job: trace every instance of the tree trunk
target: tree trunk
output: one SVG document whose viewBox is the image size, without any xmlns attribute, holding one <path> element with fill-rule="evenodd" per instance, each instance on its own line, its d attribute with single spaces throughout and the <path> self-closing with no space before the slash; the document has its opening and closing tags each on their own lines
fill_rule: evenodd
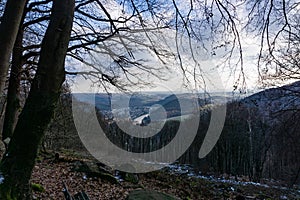
<svg viewBox="0 0 300 200">
<path fill-rule="evenodd" d="M 19 199 L 17 200 L 31 199 L 30 190 L 30 178 L 37 154 L 39 145 L 44 135 L 44 133 L 50 121 L 60 94 L 60 90 L 65 78 L 65 73 L 64 64 L 72 26 L 74 11 L 74 0 L 54 0 L 53 5 L 52 12 L 49 25 L 42 43 L 40 58 L 37 71 L 31 87 L 30 92 L 23 109 L 20 115 L 10 143 L 9 144 L 7 153 L 4 157 L 0 165 L 0 172 L 3 179 L 2 184 L 0 184 L 0 199 Z"/>
<path fill-rule="evenodd" d="M 12 60 L 11 72 L 10 73 L 8 89 L 7 94 L 7 102 L 3 127 L 2 136 L 2 140 L 5 140 L 7 138 L 11 138 L 16 122 L 16 120 L 20 106 L 20 75 L 23 63 L 22 58 L 23 48 L 22 44 L 23 36 L 23 29 L 21 25 L 14 46 Z"/>
<path fill-rule="evenodd" d="M 5 8 L 4 13 L 1 20 L 0 27 L 0 93 L 2 93 L 4 88 L 7 76 L 9 65 L 9 61 L 12 51 L 17 35 L 20 24 L 23 14 L 24 8 L 26 4 L 27 0 L 7 0 Z"/>
</svg>

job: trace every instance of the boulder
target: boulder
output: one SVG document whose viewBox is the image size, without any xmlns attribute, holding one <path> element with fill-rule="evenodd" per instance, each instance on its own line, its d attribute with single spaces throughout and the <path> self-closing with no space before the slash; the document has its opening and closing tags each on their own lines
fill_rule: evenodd
<svg viewBox="0 0 300 200">
<path fill-rule="evenodd" d="M 123 180 L 134 184 L 138 184 L 139 180 L 139 178 L 137 174 L 130 173 L 121 171 L 116 171 L 116 175 L 117 174 L 119 178 Z"/>
<path fill-rule="evenodd" d="M 79 162 L 75 162 L 73 165 L 72 171 L 81 172 L 85 173 L 88 177 L 97 177 L 110 182 L 117 185 L 118 181 L 110 171 L 103 167 L 96 164 L 96 163 L 91 162 L 87 162 L 77 161 Z"/>
</svg>

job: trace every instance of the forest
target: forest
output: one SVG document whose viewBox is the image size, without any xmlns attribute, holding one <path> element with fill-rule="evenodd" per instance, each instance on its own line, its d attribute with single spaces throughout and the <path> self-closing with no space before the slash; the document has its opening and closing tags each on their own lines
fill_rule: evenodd
<svg viewBox="0 0 300 200">
<path fill-rule="evenodd" d="M 300 199 L 300 177 L 299 116 L 300 16 L 300 3 L 294 0 L 183 0 L 141 0 L 8 0 L 0 2 L 0 125 L 1 131 L 0 200 L 63 199 L 294 199 Z"/>
</svg>

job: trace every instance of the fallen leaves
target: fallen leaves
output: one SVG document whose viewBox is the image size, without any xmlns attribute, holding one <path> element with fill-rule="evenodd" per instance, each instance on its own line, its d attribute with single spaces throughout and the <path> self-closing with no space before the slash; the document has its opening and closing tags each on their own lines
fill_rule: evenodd
<svg viewBox="0 0 300 200">
<path fill-rule="evenodd" d="M 241 199 L 251 197 L 258 199 L 263 196 L 273 199 L 280 199 L 281 196 L 286 196 L 290 199 L 294 199 L 293 195 L 281 190 L 277 189 L 264 188 L 255 186 L 241 186 L 212 182 L 208 180 L 194 178 L 183 175 L 179 175 L 171 174 L 164 170 L 138 175 L 139 181 L 138 183 L 126 182 L 115 183 L 96 177 L 89 176 L 83 172 L 73 171 L 74 165 L 78 160 L 74 159 L 66 160 L 58 162 L 54 162 L 53 159 L 43 159 L 34 166 L 32 177 L 32 183 L 41 185 L 46 190 L 43 192 L 34 192 L 35 199 L 52 200 L 64 199 L 62 190 L 63 188 L 63 182 L 67 185 L 69 192 L 73 195 L 84 190 L 87 193 L 91 200 L 125 200 L 130 191 L 138 189 L 148 189 L 163 192 L 184 199 L 192 199 L 196 200 L 207 199 Z M 92 160 L 88 160 L 89 162 L 93 162 Z"/>
</svg>

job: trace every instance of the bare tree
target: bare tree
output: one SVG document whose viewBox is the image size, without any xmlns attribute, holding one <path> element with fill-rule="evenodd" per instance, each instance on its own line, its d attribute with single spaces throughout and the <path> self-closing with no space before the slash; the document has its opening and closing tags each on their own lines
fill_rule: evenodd
<svg viewBox="0 0 300 200">
<path fill-rule="evenodd" d="M 7 77 L 8 65 L 14 43 L 15 45 L 10 76 L 11 80 L 11 94 L 17 94 L 19 78 L 13 77 L 17 74 L 26 79 L 31 87 L 30 92 L 14 131 L 11 125 L 17 109 L 9 110 L 13 100 L 9 100 L 6 119 L 10 125 L 4 133 L 4 137 L 12 136 L 7 155 L 3 160 L 0 168 L 6 184 L 0 184 L 0 188 L 5 195 L 23 198 L 22 193 L 28 193 L 26 188 L 34 162 L 38 144 L 51 117 L 65 73 L 71 75 L 81 75 L 104 87 L 110 84 L 120 88 L 128 86 L 147 82 L 137 76 L 144 72 L 161 78 L 160 67 L 149 64 L 149 60 L 138 57 L 140 52 L 151 52 L 162 65 L 167 67 L 169 60 L 176 60 L 185 80 L 194 82 L 196 86 L 201 85 L 204 89 L 206 84 L 205 72 L 195 53 L 196 49 L 193 45 L 193 40 L 197 41 L 202 49 L 221 60 L 219 67 L 228 67 L 233 73 L 237 73 L 235 88 L 244 87 L 245 82 L 243 50 L 241 36 L 243 27 L 248 33 L 261 38 L 261 46 L 258 58 L 258 70 L 262 78 L 269 77 L 270 73 L 276 76 L 291 78 L 298 74 L 297 70 L 299 53 L 299 40 L 298 33 L 299 29 L 297 11 L 299 3 L 292 1 L 250 1 L 246 0 L 233 3 L 226 0 L 200 1 L 188 1 L 180 2 L 175 0 L 165 1 L 109 1 L 104 5 L 100 0 L 80 0 L 75 3 L 74 25 L 72 31 L 69 19 L 66 27 L 57 27 L 56 21 L 63 21 L 72 15 L 73 9 L 73 2 L 55 0 L 53 9 L 51 0 L 20 2 L 8 0 L 0 25 L 0 58 L 0 90 L 2 91 Z M 164 30 L 175 32 L 173 40 L 175 48 L 170 48 L 167 41 L 163 39 Z M 187 49 L 192 65 L 190 70 L 185 63 L 182 48 Z M 245 28 L 241 23 L 244 16 L 240 16 L 245 7 L 251 9 L 248 13 Z M 62 43 L 63 48 L 58 51 L 61 55 L 54 54 L 54 49 L 48 48 Z M 19 181 L 15 177 L 20 176 L 19 171 L 20 167 L 24 167 L 24 180 Z M 90 70 L 76 68 L 77 63 L 84 63 Z M 104 56 L 109 61 L 99 62 L 96 55 Z M 67 73 L 62 64 L 65 60 L 65 54 L 67 54 Z M 120 13 L 114 14 L 114 6 L 118 6 Z M 24 150 L 29 142 L 35 145 L 31 148 Z M 20 24 L 25 4 L 24 23 Z M 188 38 L 187 43 L 182 45 L 182 40 L 184 36 Z M 30 112 L 37 113 L 33 118 L 29 118 Z M 60 15 L 61 9 L 65 9 L 65 15 Z M 19 38 L 15 44 L 17 35 L 19 27 Z M 51 36 L 53 30 L 58 31 Z M 17 72 L 21 67 L 21 75 Z M 66 7 L 66 2 L 72 4 Z M 120 77 L 125 77 L 126 83 Z M 44 38 L 45 31 L 48 26 L 47 32 Z M 26 142 L 21 141 L 26 137 Z M 55 63 L 55 59 L 60 63 Z"/>
<path fill-rule="evenodd" d="M 8 0 L 6 3 L 5 9 L 1 20 L 0 29 L 0 92 L 3 92 L 4 87 L 7 79 L 7 75 L 9 66 L 9 61 L 14 44 L 16 38 L 23 13 L 24 8 L 27 1 L 27 0 L 18 1 L 12 0 Z"/>
<path fill-rule="evenodd" d="M 54 110 L 60 94 L 60 90 L 65 78 L 65 69 L 64 71 L 66 51 L 68 47 L 70 35 L 72 27 L 74 8 L 74 0 L 61 1 L 57 0 L 53 4 L 53 8 L 49 25 L 42 43 L 40 57 L 36 74 L 32 84 L 30 92 L 20 116 L 6 154 L 2 160 L 0 165 L 1 177 L 5 179 L 0 186 L 0 195 L 1 199 L 31 199 L 29 182 L 40 142 L 53 114 Z"/>
<path fill-rule="evenodd" d="M 257 62 L 258 71 L 262 82 L 266 84 L 274 84 L 275 79 L 279 80 L 279 84 L 288 80 L 286 79 L 294 79 L 299 77 L 296 72 L 298 67 L 296 60 L 298 60 L 299 55 L 297 53 L 299 50 L 299 39 L 298 35 L 299 31 L 299 16 L 298 12 L 300 4 L 296 1 L 292 0 L 275 1 L 271 0 L 269 1 L 245 1 L 245 5 L 249 9 L 246 27 L 247 32 L 260 39 L 260 49 Z"/>
<path fill-rule="evenodd" d="M 20 109 L 21 105 L 20 92 L 21 72 L 23 63 L 22 59 L 23 47 L 22 43 L 23 39 L 23 33 L 24 31 L 21 24 L 20 26 L 14 46 L 12 56 L 11 68 L 7 92 L 7 102 L 6 106 L 4 122 L 3 126 L 2 139 L 4 141 L 8 139 L 6 138 L 11 138 L 14 128 L 18 114 L 18 110 Z M 20 21 L 23 23 L 24 19 L 24 18 Z"/>
</svg>

